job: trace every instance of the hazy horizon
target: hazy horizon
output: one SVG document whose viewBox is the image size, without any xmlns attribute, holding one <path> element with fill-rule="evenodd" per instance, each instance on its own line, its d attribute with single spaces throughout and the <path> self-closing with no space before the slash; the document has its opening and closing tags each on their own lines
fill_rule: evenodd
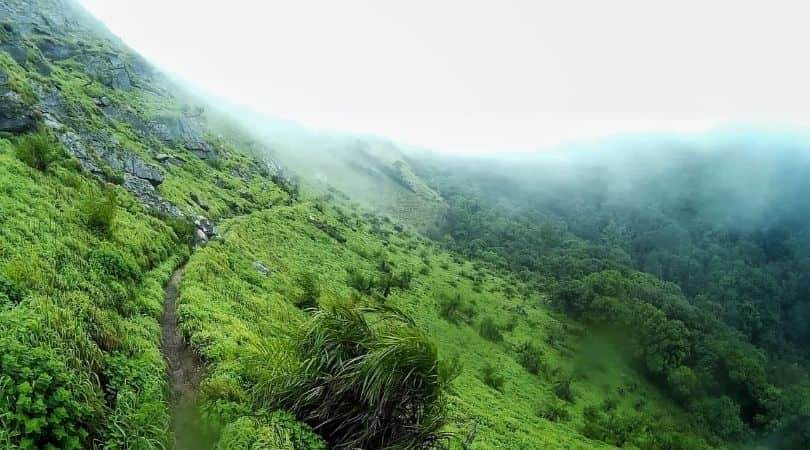
<svg viewBox="0 0 810 450">
<path fill-rule="evenodd" d="M 590 140 L 626 134 L 699 132 L 742 124 L 802 128 L 810 124 L 810 91 L 801 88 L 810 75 L 810 66 L 798 58 L 801 43 L 810 35 L 800 22 L 807 8 L 794 1 L 758 7 L 726 2 L 705 3 L 690 1 L 664 6 L 638 1 L 538 4 L 534 2 L 409 2 L 405 4 L 359 1 L 335 3 L 308 1 L 294 3 L 233 1 L 226 8 L 213 1 L 79 0 L 87 8 L 135 50 L 193 88 L 267 116 L 294 121 L 312 128 L 380 136 L 409 145 L 440 151 L 472 154 L 534 151 L 570 141 Z"/>
</svg>

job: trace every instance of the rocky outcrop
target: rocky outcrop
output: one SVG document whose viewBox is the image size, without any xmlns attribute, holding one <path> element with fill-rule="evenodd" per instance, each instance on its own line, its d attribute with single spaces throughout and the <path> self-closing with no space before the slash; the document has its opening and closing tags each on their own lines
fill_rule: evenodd
<svg viewBox="0 0 810 450">
<path fill-rule="evenodd" d="M 7 132 L 20 133 L 32 130 L 36 127 L 36 123 L 33 110 L 26 104 L 21 95 L 13 90 L 9 84 L 9 77 L 4 71 L 0 70 L 0 131 Z"/>
<path fill-rule="evenodd" d="M 174 217 L 184 217 L 181 211 L 174 205 L 164 200 L 158 193 L 153 185 L 145 179 L 139 178 L 125 172 L 122 186 L 135 195 L 146 208 L 156 213 Z"/>
<path fill-rule="evenodd" d="M 164 177 L 160 170 L 156 167 L 147 163 L 140 157 L 132 153 L 124 151 L 115 151 L 105 150 L 100 155 L 105 162 L 114 170 L 121 170 L 135 177 L 146 180 L 154 186 L 160 185 L 163 181 Z"/>
<path fill-rule="evenodd" d="M 209 219 L 203 216 L 199 216 L 194 220 L 195 230 L 195 237 L 197 245 L 204 245 L 209 241 L 220 236 L 213 224 Z"/>
<path fill-rule="evenodd" d="M 205 140 L 202 125 L 197 117 L 180 116 L 176 117 L 166 117 L 160 118 L 150 124 L 149 127 L 152 133 L 162 142 L 176 147 L 179 146 L 184 148 L 192 153 L 200 159 L 216 159 L 217 153 Z"/>
</svg>

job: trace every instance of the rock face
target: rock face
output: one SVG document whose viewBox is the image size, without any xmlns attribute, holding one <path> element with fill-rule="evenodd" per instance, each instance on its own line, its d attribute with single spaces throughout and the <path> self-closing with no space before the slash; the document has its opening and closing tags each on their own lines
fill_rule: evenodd
<svg viewBox="0 0 810 450">
<path fill-rule="evenodd" d="M 121 170 L 135 177 L 143 179 L 155 186 L 160 185 L 163 181 L 164 177 L 160 170 L 155 166 L 147 163 L 137 155 L 124 151 L 111 152 L 113 151 L 106 151 L 101 154 L 102 159 L 107 162 L 112 169 L 117 170 Z"/>
<path fill-rule="evenodd" d="M 198 216 L 194 222 L 196 229 L 195 233 L 197 245 L 203 245 L 212 239 L 219 237 L 219 234 L 214 226 L 210 221 L 210 220 L 203 216 Z"/>
<path fill-rule="evenodd" d="M 192 153 L 200 159 L 213 159 L 217 157 L 217 153 L 205 140 L 203 130 L 203 125 L 197 117 L 180 116 L 178 117 L 169 117 L 161 118 L 150 124 L 150 131 L 160 140 L 167 144 L 174 146 L 181 146 Z"/>
<path fill-rule="evenodd" d="M 4 71 L 0 70 L 0 131 L 18 133 L 29 131 L 34 129 L 36 125 L 32 109 L 26 105 L 20 94 L 11 89 L 8 76 Z"/>
</svg>

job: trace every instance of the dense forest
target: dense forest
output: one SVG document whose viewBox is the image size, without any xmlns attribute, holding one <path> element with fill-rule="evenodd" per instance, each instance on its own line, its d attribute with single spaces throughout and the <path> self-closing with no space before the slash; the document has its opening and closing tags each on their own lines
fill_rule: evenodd
<svg viewBox="0 0 810 450">
<path fill-rule="evenodd" d="M 807 377 L 810 309 L 807 208 L 802 195 L 808 188 L 808 157 L 797 138 L 776 135 L 744 136 L 716 134 L 689 141 L 657 138 L 626 140 L 540 157 L 528 164 L 464 159 L 415 159 L 422 174 L 446 197 L 450 209 L 431 235 L 457 251 L 518 273 L 540 290 L 552 292 L 549 301 L 556 308 L 577 319 L 620 335 L 642 372 L 723 438 L 740 441 L 758 439 L 783 448 L 803 448 L 810 445 L 807 423 L 810 388 Z"/>
</svg>

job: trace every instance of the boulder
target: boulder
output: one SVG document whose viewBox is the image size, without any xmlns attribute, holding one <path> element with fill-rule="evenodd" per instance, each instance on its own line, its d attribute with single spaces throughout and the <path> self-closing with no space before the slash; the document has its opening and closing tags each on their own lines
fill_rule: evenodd
<svg viewBox="0 0 810 450">
<path fill-rule="evenodd" d="M 259 262 L 258 261 L 254 261 L 253 263 L 253 267 L 260 273 L 266 277 L 270 276 L 271 274 L 271 270 Z"/>
<path fill-rule="evenodd" d="M 98 98 L 95 103 L 97 106 L 105 108 L 111 106 L 112 104 L 111 100 L 107 97 L 105 96 L 101 96 L 103 97 Z"/>
</svg>

